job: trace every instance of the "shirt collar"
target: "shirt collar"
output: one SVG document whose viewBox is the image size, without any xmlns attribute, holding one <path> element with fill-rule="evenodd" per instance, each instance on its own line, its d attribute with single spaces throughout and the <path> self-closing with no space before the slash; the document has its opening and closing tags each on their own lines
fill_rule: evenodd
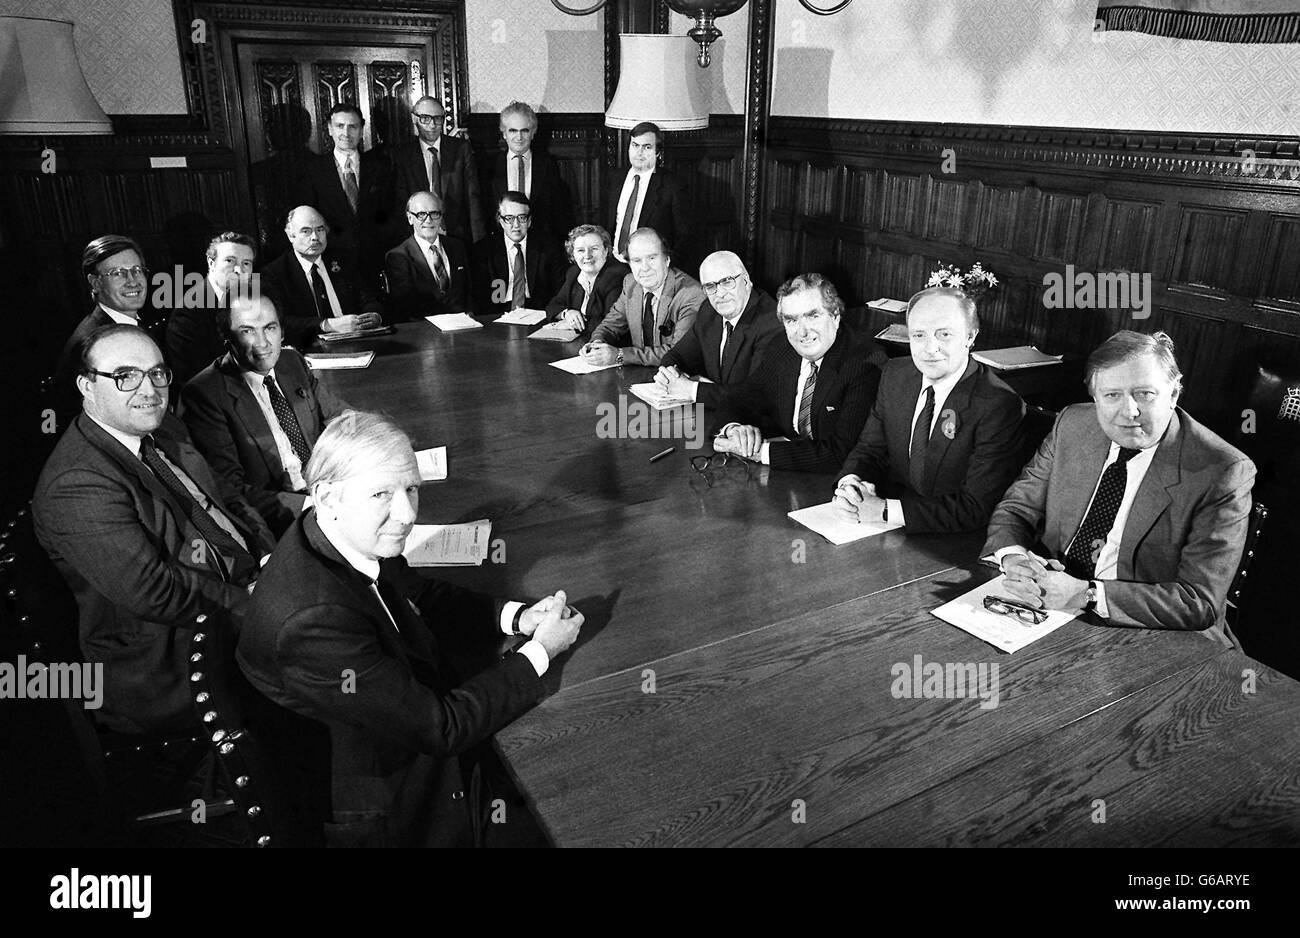
<svg viewBox="0 0 1300 938">
<path fill-rule="evenodd" d="M 265 378 L 269 375 L 263 375 L 254 371 L 244 369 L 241 365 L 241 374 L 252 391 L 256 392 L 264 388 Z M 278 387 L 278 380 L 275 376 L 274 368 L 269 374 L 276 382 Z M 282 387 L 280 392 L 284 393 Z"/>
<path fill-rule="evenodd" d="M 335 149 L 333 153 L 336 163 L 340 172 L 344 170 L 346 160 L 351 156 L 352 162 L 353 171 L 359 174 L 360 164 L 360 151 L 345 152 Z"/>
<path fill-rule="evenodd" d="M 414 236 L 419 244 L 422 245 L 422 251 L 427 251 L 428 248 L 439 244 L 440 235 L 436 235 L 432 241 L 427 240 L 417 233 Z"/>
<path fill-rule="evenodd" d="M 134 325 L 139 325 L 138 315 L 114 309 L 101 302 L 100 301 L 99 306 L 115 323 Z"/>
<path fill-rule="evenodd" d="M 108 425 L 87 412 L 88 417 L 107 433 L 123 445 L 136 458 L 140 457 L 141 444 L 143 437 L 122 431 Z"/>
<path fill-rule="evenodd" d="M 338 552 L 349 566 L 372 582 L 377 581 L 380 573 L 380 565 L 378 561 L 364 556 L 347 545 L 333 535 L 329 528 L 326 520 L 318 516 L 318 525 L 324 537 Z"/>
<path fill-rule="evenodd" d="M 294 251 L 294 256 L 302 268 L 306 276 L 310 277 L 312 268 L 315 266 L 320 265 L 323 271 L 324 267 L 319 256 L 313 261 L 306 258 Z"/>
<path fill-rule="evenodd" d="M 513 242 L 503 230 L 502 237 L 505 244 L 508 257 L 513 257 L 513 249 L 516 242 Z M 523 240 L 517 243 L 523 247 L 525 257 L 527 253 L 527 235 Z"/>
<path fill-rule="evenodd" d="M 650 169 L 642 171 L 637 171 L 629 166 L 628 177 L 629 179 L 634 176 L 639 176 L 645 179 L 655 172 L 656 167 L 652 166 Z"/>
<path fill-rule="evenodd" d="M 923 393 L 926 387 L 934 386 L 936 398 L 942 396 L 946 397 L 961 380 L 969 366 L 969 359 L 967 366 L 937 381 L 933 381 L 927 376 L 922 376 L 921 392 Z"/>
</svg>

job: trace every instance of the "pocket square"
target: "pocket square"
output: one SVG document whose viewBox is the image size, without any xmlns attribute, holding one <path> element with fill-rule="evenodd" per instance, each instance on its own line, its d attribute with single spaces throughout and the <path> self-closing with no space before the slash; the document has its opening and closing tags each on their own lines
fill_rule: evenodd
<svg viewBox="0 0 1300 938">
<path fill-rule="evenodd" d="M 829 414 L 829 412 L 833 412 L 835 411 L 835 407 L 830 405 L 827 405 L 825 409 Z"/>
</svg>

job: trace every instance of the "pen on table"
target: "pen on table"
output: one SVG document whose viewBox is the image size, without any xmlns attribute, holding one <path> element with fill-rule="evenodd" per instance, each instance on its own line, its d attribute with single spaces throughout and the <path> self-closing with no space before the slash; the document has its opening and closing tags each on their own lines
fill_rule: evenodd
<svg viewBox="0 0 1300 938">
<path fill-rule="evenodd" d="M 648 462 L 652 463 L 661 459 L 671 454 L 675 449 L 675 447 L 670 447 L 652 456 Z"/>
</svg>

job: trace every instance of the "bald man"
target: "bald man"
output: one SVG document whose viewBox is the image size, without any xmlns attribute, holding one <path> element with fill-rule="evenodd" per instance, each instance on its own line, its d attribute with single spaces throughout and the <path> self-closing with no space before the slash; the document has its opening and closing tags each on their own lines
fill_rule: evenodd
<svg viewBox="0 0 1300 938">
<path fill-rule="evenodd" d="M 446 217 L 445 202 L 429 191 L 417 191 L 408 198 L 405 213 L 412 235 L 386 254 L 385 265 L 391 307 L 398 321 L 469 310 L 469 260 L 466 245 L 462 240 L 445 234 Z"/>
<path fill-rule="evenodd" d="M 729 389 L 749 376 L 758 366 L 767 347 L 782 331 L 776 312 L 776 300 L 754 285 L 740 258 L 731 251 L 718 251 L 706 257 L 700 268 L 700 281 L 706 298 L 689 332 L 665 354 L 655 381 L 668 395 L 698 402 L 714 408 Z"/>
<path fill-rule="evenodd" d="M 292 249 L 267 264 L 261 272 L 261 287 L 280 313 L 285 343 L 305 349 L 322 332 L 344 333 L 383 325 L 378 298 L 366 288 L 344 258 L 329 251 L 329 226 L 322 214 L 310 205 L 301 205 L 289 212 L 284 229 Z"/>
</svg>

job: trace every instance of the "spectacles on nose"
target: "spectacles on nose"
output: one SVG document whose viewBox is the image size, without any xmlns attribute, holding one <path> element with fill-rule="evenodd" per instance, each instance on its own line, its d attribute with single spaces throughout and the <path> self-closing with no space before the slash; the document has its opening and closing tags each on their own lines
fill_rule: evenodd
<svg viewBox="0 0 1300 938">
<path fill-rule="evenodd" d="M 172 372 L 170 368 L 165 366 L 159 366 L 146 371 L 136 368 L 120 369 L 111 373 L 90 369 L 83 373 L 114 379 L 118 391 L 129 392 L 139 388 L 147 374 L 153 387 L 160 388 L 169 386 L 172 380 Z"/>
<path fill-rule="evenodd" d="M 325 234 L 329 230 L 327 225 L 313 227 L 315 228 L 306 227 L 299 229 L 298 234 L 302 237 L 309 237 L 313 235 L 320 236 Z"/>
<path fill-rule="evenodd" d="M 442 211 L 422 211 L 420 212 L 408 212 L 409 215 L 422 223 L 431 219 L 441 219 L 444 214 Z"/>
<path fill-rule="evenodd" d="M 445 115 L 436 115 L 416 114 L 415 117 L 418 123 L 423 126 L 430 126 L 445 120 Z"/>
<path fill-rule="evenodd" d="M 725 289 L 729 290 L 738 285 L 739 275 L 734 275 L 715 281 L 702 284 L 704 290 L 707 294 L 714 295 Z"/>
<path fill-rule="evenodd" d="M 1047 613 L 1041 610 L 1021 604 L 1007 598 L 990 595 L 983 598 L 983 605 L 985 609 L 996 614 L 1015 618 L 1028 625 L 1035 625 L 1043 623 L 1047 618 Z"/>
<path fill-rule="evenodd" d="M 531 216 L 527 213 L 512 215 L 499 214 L 499 218 L 503 225 L 510 226 L 523 225 L 529 222 Z"/>
<path fill-rule="evenodd" d="M 117 281 L 125 281 L 129 279 L 142 278 L 147 278 L 149 272 L 148 268 L 140 265 L 136 265 L 129 267 L 122 267 L 114 268 L 103 272 L 99 275 Z"/>
</svg>

